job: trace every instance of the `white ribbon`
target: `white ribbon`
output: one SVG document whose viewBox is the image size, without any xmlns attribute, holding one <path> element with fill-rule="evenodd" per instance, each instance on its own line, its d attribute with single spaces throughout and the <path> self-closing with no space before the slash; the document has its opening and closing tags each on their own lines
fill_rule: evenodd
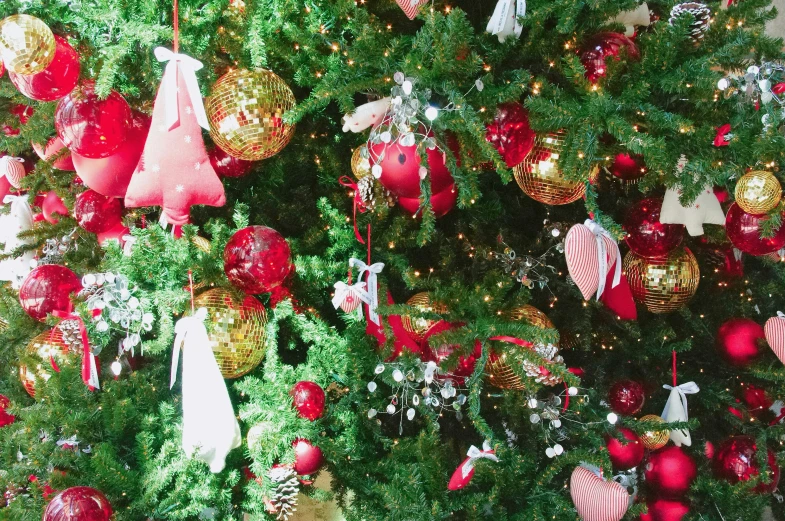
<svg viewBox="0 0 785 521">
<path fill-rule="evenodd" d="M 782 311 L 777 311 L 777 316 L 782 319 L 785 319 L 785 313 L 781 312 Z"/>
<path fill-rule="evenodd" d="M 175 53 L 165 47 L 157 47 L 154 51 L 155 55 L 159 62 L 168 62 L 165 70 L 163 79 L 165 92 L 166 124 L 170 131 L 179 120 L 178 87 L 178 66 L 184 80 L 196 119 L 200 126 L 206 130 L 210 129 L 208 120 L 205 111 L 195 72 L 203 68 L 203 63 L 184 54 Z"/>
<path fill-rule="evenodd" d="M 491 453 L 492 448 L 487 440 L 483 444 L 483 449 L 482 451 L 472 444 L 467 453 L 468 460 L 462 464 L 462 477 L 465 479 L 473 469 L 476 462 L 480 459 L 488 459 L 495 462 L 499 462 L 499 460 L 495 454 Z"/>
<path fill-rule="evenodd" d="M 14 195 L 10 194 L 3 197 L 3 203 L 6 204 L 11 203 L 10 214 L 14 215 L 19 219 L 23 219 L 27 222 L 33 223 L 34 218 L 33 213 L 29 203 L 27 194 L 21 195 Z"/>
<path fill-rule="evenodd" d="M 351 258 L 349 262 L 350 267 L 357 267 L 359 270 L 359 279 L 362 279 L 364 273 L 367 272 L 368 276 L 366 281 L 369 300 L 368 306 L 369 310 L 369 318 L 375 325 L 380 325 L 379 317 L 375 310 L 378 308 L 378 286 L 377 275 L 382 272 L 385 263 L 374 263 L 369 266 L 359 259 Z"/>
<path fill-rule="evenodd" d="M 668 422 L 688 420 L 688 411 L 686 394 L 694 394 L 698 393 L 700 389 L 695 382 L 691 381 L 674 387 L 669 385 L 663 385 L 663 388 L 672 391 L 665 406 L 661 417 Z M 671 431 L 670 437 L 674 444 L 678 446 L 684 445 L 691 446 L 691 438 L 688 429 L 676 429 Z"/>
<path fill-rule="evenodd" d="M 435 373 L 439 366 L 433 361 L 428 361 L 425 367 L 424 374 L 424 380 L 427 385 L 429 385 L 433 382 Z"/>
<path fill-rule="evenodd" d="M 507 36 L 514 34 L 516 38 L 520 37 L 523 29 L 518 21 L 519 17 L 524 17 L 526 13 L 526 0 L 499 0 L 486 28 L 486 32 L 497 36 L 500 42 L 504 42 Z M 515 4 L 515 9 L 512 8 Z"/>
<path fill-rule="evenodd" d="M 686 394 L 697 394 L 700 390 L 698 386 L 695 382 L 691 381 L 674 387 L 669 385 L 663 385 L 664 389 L 677 391 L 682 403 L 685 413 L 685 420 L 688 420 L 687 403 Z M 666 402 L 666 405 L 661 416 L 664 418 L 668 415 L 670 404 Z"/>
<path fill-rule="evenodd" d="M 59 447 L 67 446 L 71 447 L 78 448 L 80 441 L 78 440 L 76 435 L 71 436 L 73 437 L 67 438 L 62 438 L 57 441 L 56 444 Z"/>
<path fill-rule="evenodd" d="M 361 301 L 369 305 L 371 302 L 370 294 L 366 291 L 366 282 L 359 282 L 351 286 L 341 281 L 334 283 L 335 293 L 332 302 L 335 309 L 339 308 L 347 296 L 353 295 Z M 360 318 L 362 317 L 362 306 L 358 306 L 357 313 Z"/>
<path fill-rule="evenodd" d="M 621 272 L 621 254 L 618 245 L 609 233 L 601 225 L 590 219 L 587 219 L 584 224 L 595 236 L 597 244 L 599 273 L 598 287 L 595 299 L 599 300 L 605 289 L 606 279 L 608 269 L 608 253 L 603 236 L 610 239 L 616 251 L 616 257 L 614 277 L 612 283 L 612 288 L 615 288 L 620 282 Z"/>
<path fill-rule="evenodd" d="M 743 256 L 743 252 L 737 248 L 734 247 L 733 250 L 733 254 L 734 258 L 737 262 L 741 261 Z"/>
<path fill-rule="evenodd" d="M 188 331 L 185 323 L 182 327 L 176 329 L 176 336 L 173 347 L 172 363 L 170 377 L 170 389 L 174 386 L 177 376 L 180 354 L 181 349 Z M 203 322 L 207 317 L 207 312 L 206 308 L 199 308 L 193 316 L 196 319 Z"/>
</svg>

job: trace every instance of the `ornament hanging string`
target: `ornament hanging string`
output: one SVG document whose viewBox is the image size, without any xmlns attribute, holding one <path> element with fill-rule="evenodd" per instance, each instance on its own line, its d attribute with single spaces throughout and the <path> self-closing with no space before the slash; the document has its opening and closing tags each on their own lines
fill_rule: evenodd
<svg viewBox="0 0 785 521">
<path fill-rule="evenodd" d="M 89 343 L 87 331 L 81 316 L 70 311 L 63 312 L 55 309 L 51 314 L 64 320 L 72 320 L 77 323 L 82 344 L 82 351 L 83 351 L 81 376 L 83 381 L 91 391 L 100 388 L 96 360 Z"/>
<path fill-rule="evenodd" d="M 677 361 L 676 352 L 674 349 L 672 352 L 672 382 L 673 387 L 677 387 Z"/>
</svg>

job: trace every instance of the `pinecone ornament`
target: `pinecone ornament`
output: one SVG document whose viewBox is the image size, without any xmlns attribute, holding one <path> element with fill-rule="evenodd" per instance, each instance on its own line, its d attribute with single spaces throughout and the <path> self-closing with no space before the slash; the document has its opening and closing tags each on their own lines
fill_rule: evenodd
<svg viewBox="0 0 785 521">
<path fill-rule="evenodd" d="M 77 320 L 68 319 L 60 322 L 57 326 L 61 330 L 63 342 L 68 346 L 68 352 L 82 353 L 83 349 L 83 345 L 79 324 Z"/>
<path fill-rule="evenodd" d="M 562 378 L 557 375 L 550 373 L 547 368 L 530 361 L 524 361 L 523 366 L 527 376 L 534 378 L 536 382 L 541 383 L 547 386 L 554 386 L 562 382 Z M 546 345 L 538 344 L 534 349 L 536 353 L 546 360 L 552 363 L 563 363 L 563 358 L 558 353 L 558 347 L 551 344 Z"/>
<path fill-rule="evenodd" d="M 374 208 L 378 200 L 383 198 L 388 207 L 393 207 L 396 202 L 395 196 L 386 189 L 371 176 L 367 176 L 358 180 L 357 185 L 359 194 L 364 205 L 368 208 Z"/>
<path fill-rule="evenodd" d="M 696 2 L 687 2 L 675 5 L 670 13 L 669 24 L 673 26 L 677 19 L 686 14 L 692 15 L 694 20 L 691 26 L 690 36 L 695 44 L 702 40 L 709 28 L 711 17 L 711 11 L 705 4 Z"/>
<path fill-rule="evenodd" d="M 275 465 L 268 473 L 269 478 L 275 486 L 275 490 L 271 498 L 265 501 L 267 508 L 270 513 L 276 514 L 276 519 L 283 521 L 287 521 L 296 511 L 300 484 L 294 469 L 289 466 Z"/>
</svg>

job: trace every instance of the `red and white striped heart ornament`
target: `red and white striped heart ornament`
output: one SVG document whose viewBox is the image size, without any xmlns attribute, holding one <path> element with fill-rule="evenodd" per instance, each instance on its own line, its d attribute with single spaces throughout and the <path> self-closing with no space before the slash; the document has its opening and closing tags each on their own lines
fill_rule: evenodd
<svg viewBox="0 0 785 521">
<path fill-rule="evenodd" d="M 410 20 L 415 18 L 418 12 L 420 7 L 428 2 L 428 0 L 396 0 L 398 4 L 403 11 Z"/>
<path fill-rule="evenodd" d="M 570 477 L 570 494 L 579 515 L 583 521 L 620 521 L 628 510 L 629 504 L 629 496 L 626 490 L 618 483 L 614 481 L 607 481 L 590 470 L 582 466 L 577 466 Z"/>
<path fill-rule="evenodd" d="M 21 184 L 21 179 L 25 176 L 26 172 L 23 165 L 24 159 L 8 156 L 3 156 L 0 160 L 0 176 L 5 176 L 10 184 L 15 188 L 20 188 Z"/>
<path fill-rule="evenodd" d="M 611 268 L 615 266 L 614 278 L 612 282 L 612 287 L 618 286 L 621 275 L 621 265 L 615 262 L 621 257 L 618 246 L 609 233 L 598 224 L 591 220 L 586 220 L 584 224 L 576 224 L 569 231 L 565 239 L 565 256 L 570 276 L 579 288 L 585 300 L 589 300 L 596 292 L 599 299 L 605 288 L 605 280 Z"/>
<path fill-rule="evenodd" d="M 783 364 L 785 364 L 785 314 L 778 311 L 777 316 L 770 318 L 766 323 L 764 328 L 765 336 L 767 342 L 774 353 Z"/>
</svg>

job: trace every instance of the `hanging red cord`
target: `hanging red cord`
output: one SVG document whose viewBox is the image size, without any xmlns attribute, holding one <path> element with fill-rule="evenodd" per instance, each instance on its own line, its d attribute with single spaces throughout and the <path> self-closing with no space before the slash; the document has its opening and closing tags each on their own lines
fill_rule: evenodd
<svg viewBox="0 0 785 521">
<path fill-rule="evenodd" d="M 673 387 L 677 387 L 677 363 L 676 350 L 672 351 L 672 378 L 673 384 L 672 382 Z"/>
</svg>

